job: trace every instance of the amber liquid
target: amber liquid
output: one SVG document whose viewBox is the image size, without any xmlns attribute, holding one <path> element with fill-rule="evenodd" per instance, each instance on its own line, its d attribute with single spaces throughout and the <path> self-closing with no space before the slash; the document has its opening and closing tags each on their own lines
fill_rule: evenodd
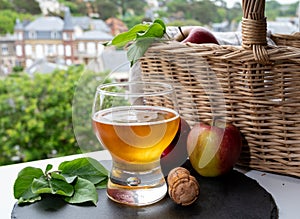
<svg viewBox="0 0 300 219">
<path fill-rule="evenodd" d="M 108 149 L 113 157 L 115 159 L 122 163 L 127 163 L 144 164 L 157 161 L 166 147 L 171 143 L 178 129 L 180 120 L 178 113 L 173 110 L 167 108 L 150 106 L 127 106 L 125 107 L 117 107 L 99 111 L 94 114 L 93 119 L 93 127 L 98 138 L 106 149 Z"/>
</svg>

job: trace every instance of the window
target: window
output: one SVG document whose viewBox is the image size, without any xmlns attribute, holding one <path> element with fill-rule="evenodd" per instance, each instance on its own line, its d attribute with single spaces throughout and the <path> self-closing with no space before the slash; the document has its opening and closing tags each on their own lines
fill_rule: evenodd
<svg viewBox="0 0 300 219">
<path fill-rule="evenodd" d="M 19 32 L 17 35 L 17 39 L 19 40 L 23 40 L 23 32 Z"/>
<path fill-rule="evenodd" d="M 68 33 L 63 33 L 63 40 L 69 40 L 70 39 Z"/>
<path fill-rule="evenodd" d="M 69 40 L 73 40 L 74 38 L 73 34 L 71 33 L 64 32 L 63 35 L 63 40 L 68 41 Z"/>
<path fill-rule="evenodd" d="M 51 34 L 51 39 L 59 39 L 59 35 L 57 31 L 52 31 Z"/>
<path fill-rule="evenodd" d="M 9 54 L 8 49 L 8 45 L 7 44 L 3 44 L 1 50 L 2 55 L 8 55 Z"/>
<path fill-rule="evenodd" d="M 96 54 L 96 46 L 94 42 L 88 42 L 87 45 L 87 50 L 88 54 Z"/>
<path fill-rule="evenodd" d="M 36 54 L 36 58 L 43 58 L 44 57 L 43 46 L 39 44 L 40 45 L 36 45 L 36 49 L 35 50 Z"/>
<path fill-rule="evenodd" d="M 78 46 L 78 50 L 81 54 L 82 53 L 85 51 L 85 44 L 83 42 L 79 42 Z"/>
<path fill-rule="evenodd" d="M 49 45 L 44 45 L 44 49 L 46 57 L 47 56 L 51 56 L 56 55 L 56 46 L 51 44 Z"/>
<path fill-rule="evenodd" d="M 16 48 L 16 55 L 18 56 L 22 56 L 23 54 L 22 50 L 22 46 L 21 45 L 17 45 Z"/>
<path fill-rule="evenodd" d="M 37 37 L 37 35 L 35 31 L 30 31 L 28 34 L 29 39 L 36 39 Z"/>
<path fill-rule="evenodd" d="M 70 45 L 66 45 L 65 48 L 65 55 L 67 56 L 71 56 L 72 55 L 71 50 L 71 46 Z"/>
<path fill-rule="evenodd" d="M 32 55 L 32 46 L 30 45 L 26 45 L 25 48 L 25 54 L 29 56 Z"/>
<path fill-rule="evenodd" d="M 49 45 L 48 48 L 48 53 L 51 57 L 52 56 L 56 55 L 56 45 Z"/>
<path fill-rule="evenodd" d="M 44 47 L 44 52 L 45 56 L 47 56 L 49 51 L 48 48 L 49 48 L 47 44 L 45 44 Z"/>
<path fill-rule="evenodd" d="M 64 46 L 62 45 L 58 45 L 58 55 L 63 56 L 64 54 Z"/>
</svg>

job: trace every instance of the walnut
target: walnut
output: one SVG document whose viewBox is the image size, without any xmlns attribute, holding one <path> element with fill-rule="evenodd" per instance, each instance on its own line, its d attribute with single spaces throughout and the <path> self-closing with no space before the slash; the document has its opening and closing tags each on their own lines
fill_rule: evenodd
<svg viewBox="0 0 300 219">
<path fill-rule="evenodd" d="M 169 195 L 175 203 L 179 204 L 183 206 L 186 206 L 191 204 L 197 200 L 199 193 L 199 185 L 195 177 L 191 176 L 189 171 L 186 169 L 182 167 L 179 167 L 172 169 L 169 173 L 167 180 L 168 184 L 168 189 Z"/>
</svg>

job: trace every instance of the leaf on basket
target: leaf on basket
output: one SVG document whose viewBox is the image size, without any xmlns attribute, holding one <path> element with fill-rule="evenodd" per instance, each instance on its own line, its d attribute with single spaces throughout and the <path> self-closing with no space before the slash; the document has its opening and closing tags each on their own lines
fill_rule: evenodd
<svg viewBox="0 0 300 219">
<path fill-rule="evenodd" d="M 130 43 L 133 43 L 128 47 L 127 57 L 131 64 L 131 66 L 141 57 L 142 57 L 147 50 L 150 46 L 155 40 L 160 39 L 166 34 L 166 26 L 162 20 L 157 19 L 152 23 L 148 23 L 138 24 L 133 27 L 128 31 L 120 34 L 115 37 L 109 42 L 104 44 L 106 46 L 110 46 L 112 45 L 118 47 L 124 47 Z"/>
</svg>

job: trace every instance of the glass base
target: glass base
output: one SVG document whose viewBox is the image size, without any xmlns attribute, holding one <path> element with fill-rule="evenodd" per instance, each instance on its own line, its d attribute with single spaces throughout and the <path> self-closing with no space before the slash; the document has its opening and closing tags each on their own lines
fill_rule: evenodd
<svg viewBox="0 0 300 219">
<path fill-rule="evenodd" d="M 167 192 L 167 186 L 161 170 L 159 162 L 148 164 L 121 164 L 113 161 L 113 165 L 111 173 L 110 178 L 107 185 L 107 194 L 110 199 L 116 202 L 128 205 L 135 206 L 143 206 L 152 204 L 157 202 L 164 198 Z"/>
</svg>

